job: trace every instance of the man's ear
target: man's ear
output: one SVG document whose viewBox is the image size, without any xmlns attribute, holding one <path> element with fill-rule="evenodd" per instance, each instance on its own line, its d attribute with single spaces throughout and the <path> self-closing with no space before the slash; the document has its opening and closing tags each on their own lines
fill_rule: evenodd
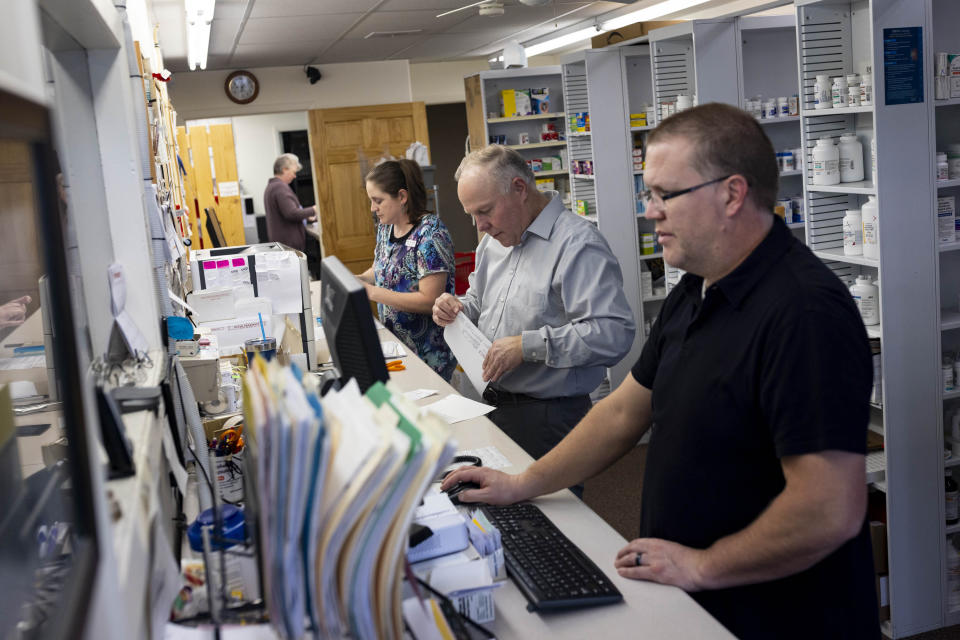
<svg viewBox="0 0 960 640">
<path fill-rule="evenodd" d="M 725 200 L 725 210 L 728 217 L 732 216 L 739 212 L 744 206 L 749 195 L 749 186 L 745 177 L 739 174 L 734 174 L 724 182 L 723 189 L 723 193 Z"/>
</svg>

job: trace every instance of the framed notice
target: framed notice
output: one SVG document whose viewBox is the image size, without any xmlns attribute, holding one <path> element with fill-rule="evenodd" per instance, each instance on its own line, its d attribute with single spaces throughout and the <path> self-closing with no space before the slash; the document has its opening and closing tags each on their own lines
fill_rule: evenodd
<svg viewBox="0 0 960 640">
<path fill-rule="evenodd" d="M 924 102 L 923 71 L 922 27 L 883 28 L 884 97 L 886 106 L 893 105 L 919 103 Z"/>
</svg>

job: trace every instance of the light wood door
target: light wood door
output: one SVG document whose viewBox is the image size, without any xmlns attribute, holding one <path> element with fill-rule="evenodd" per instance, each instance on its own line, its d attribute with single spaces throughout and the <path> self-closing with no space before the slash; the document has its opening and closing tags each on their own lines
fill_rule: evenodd
<svg viewBox="0 0 960 640">
<path fill-rule="evenodd" d="M 239 195 L 222 195 L 227 194 L 238 194 L 238 182 L 232 126 L 228 124 L 206 126 L 177 127 L 177 135 L 181 156 L 187 175 L 185 182 L 193 249 L 209 249 L 212 245 L 207 233 L 205 209 L 211 207 L 215 209 L 228 246 L 245 245 L 244 229 Z"/>
<path fill-rule="evenodd" d="M 316 110 L 309 111 L 310 136 L 324 255 L 336 255 L 353 273 L 361 273 L 370 267 L 373 261 L 376 232 L 364 183 L 364 169 L 387 152 L 400 159 L 410 144 L 418 140 L 429 148 L 426 113 L 423 102 L 382 105 Z"/>
</svg>

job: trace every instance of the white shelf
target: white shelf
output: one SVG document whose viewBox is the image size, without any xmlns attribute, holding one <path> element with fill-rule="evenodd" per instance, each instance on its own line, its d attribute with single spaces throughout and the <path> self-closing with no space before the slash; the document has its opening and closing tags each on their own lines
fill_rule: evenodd
<svg viewBox="0 0 960 640">
<path fill-rule="evenodd" d="M 856 182 L 842 183 L 835 185 L 819 185 L 807 184 L 808 191 L 846 194 L 876 195 L 877 191 L 873 182 L 869 181 L 860 181 Z"/>
<path fill-rule="evenodd" d="M 592 174 L 579 174 L 575 173 L 571 175 L 576 179 L 591 180 L 595 180 L 595 176 Z"/>
<path fill-rule="evenodd" d="M 942 394 L 942 400 L 948 400 L 958 398 L 960 398 L 960 389 L 955 389 L 951 391 L 944 391 Z M 960 458 L 957 459 L 960 461 Z"/>
<path fill-rule="evenodd" d="M 949 179 L 947 180 L 937 180 L 936 185 L 937 189 L 941 189 L 960 186 L 960 179 Z"/>
<path fill-rule="evenodd" d="M 642 254 L 639 256 L 640 260 L 648 260 L 655 259 L 664 257 L 662 252 L 657 252 L 652 254 Z"/>
<path fill-rule="evenodd" d="M 960 98 L 948 98 L 950 99 L 938 100 L 934 100 L 934 107 L 949 106 L 960 105 Z"/>
<path fill-rule="evenodd" d="M 867 454 L 866 459 L 866 479 L 868 484 L 874 484 L 885 480 L 885 451 L 875 451 Z"/>
<path fill-rule="evenodd" d="M 550 112 L 552 113 L 535 114 L 526 116 L 504 117 L 488 118 L 487 123 L 491 124 L 513 122 L 561 118 L 565 117 L 565 112 Z"/>
<path fill-rule="evenodd" d="M 825 109 L 820 110 L 810 109 L 801 110 L 801 116 L 806 117 L 812 117 L 836 115 L 854 114 L 861 113 L 872 113 L 874 108 L 871 104 L 870 106 L 848 107 Z"/>
<path fill-rule="evenodd" d="M 947 309 L 941 309 L 940 316 L 941 314 L 941 330 L 948 330 L 960 328 L 960 312 Z"/>
<path fill-rule="evenodd" d="M 644 174 L 644 170 L 640 170 L 636 171 L 634 171 L 631 173 L 635 176 Z"/>
<path fill-rule="evenodd" d="M 648 126 L 630 127 L 630 131 L 632 132 L 636 132 L 647 131 L 654 129 L 657 125 L 646 125 Z"/>
<path fill-rule="evenodd" d="M 942 253 L 951 251 L 960 250 L 960 240 L 948 243 L 942 243 L 938 245 L 938 251 Z"/>
<path fill-rule="evenodd" d="M 641 299 L 645 303 L 650 302 L 661 301 L 667 298 L 668 293 L 661 294 L 656 294 L 649 296 L 645 296 Z"/>
<path fill-rule="evenodd" d="M 505 145 L 508 147 L 516 150 L 535 149 L 553 147 L 566 147 L 566 141 L 549 141 L 547 142 L 543 142 L 512 145 Z"/>
<path fill-rule="evenodd" d="M 638 219 L 642 219 L 645 218 L 645 213 L 641 213 L 639 212 L 635 214 Z"/>
<path fill-rule="evenodd" d="M 875 325 L 865 325 L 866 332 L 869 338 L 882 338 L 882 331 L 880 323 Z"/>
<path fill-rule="evenodd" d="M 945 459 L 944 464 L 945 468 L 954 467 L 960 465 L 960 456 L 952 456 L 949 458 Z"/>
<path fill-rule="evenodd" d="M 804 222 L 800 222 L 796 223 L 787 223 L 787 227 L 790 229 L 800 229 L 804 228 L 805 224 Z"/>
<path fill-rule="evenodd" d="M 955 533 L 960 532 L 960 523 L 956 524 L 945 526 L 945 534 L 950 535 Z"/>
<path fill-rule="evenodd" d="M 540 177 L 561 176 L 568 176 L 568 170 L 548 170 L 546 171 L 542 171 L 534 172 L 535 177 L 540 178 Z"/>
<path fill-rule="evenodd" d="M 792 170 L 782 171 L 778 174 L 782 177 L 802 175 L 803 171 L 798 169 Z"/>
<path fill-rule="evenodd" d="M 834 248 L 817 250 L 812 253 L 824 260 L 838 261 L 865 266 L 879 268 L 879 259 L 867 258 L 861 256 L 852 256 L 844 255 L 843 248 Z M 960 316 L 960 312 L 956 315 Z"/>
<path fill-rule="evenodd" d="M 569 137 L 579 137 L 590 136 L 592 132 L 590 131 L 575 131 L 571 132 L 568 132 L 567 135 Z"/>
<path fill-rule="evenodd" d="M 800 122 L 800 116 L 796 115 L 788 116 L 790 115 L 773 118 L 766 118 L 762 119 L 758 118 L 755 120 L 762 125 L 775 124 L 789 122 Z"/>
</svg>

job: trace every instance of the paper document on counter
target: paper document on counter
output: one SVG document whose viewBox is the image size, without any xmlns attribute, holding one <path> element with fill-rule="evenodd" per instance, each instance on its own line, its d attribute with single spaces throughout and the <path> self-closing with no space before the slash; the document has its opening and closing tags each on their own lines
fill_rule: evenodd
<svg viewBox="0 0 960 640">
<path fill-rule="evenodd" d="M 427 406 L 422 410 L 434 413 L 450 424 L 482 416 L 494 410 L 495 407 L 454 394 L 450 394 L 441 400 Z"/>
<path fill-rule="evenodd" d="M 478 392 L 482 394 L 487 385 L 483 378 L 482 372 L 484 359 L 492 344 L 464 314 L 460 312 L 454 322 L 444 328 L 444 338 L 459 363 Z"/>
</svg>

